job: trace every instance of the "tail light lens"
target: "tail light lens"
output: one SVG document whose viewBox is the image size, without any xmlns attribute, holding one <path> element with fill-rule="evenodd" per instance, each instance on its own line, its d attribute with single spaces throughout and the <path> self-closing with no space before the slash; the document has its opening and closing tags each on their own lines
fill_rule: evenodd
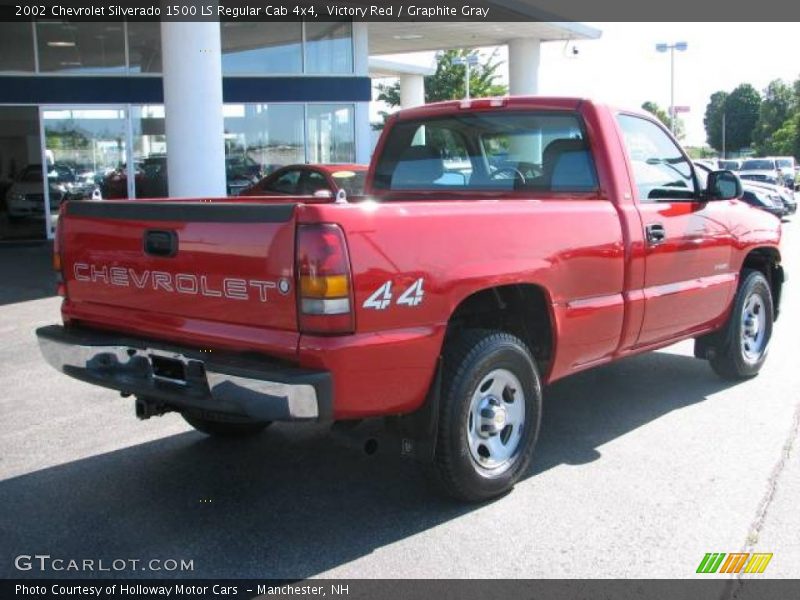
<svg viewBox="0 0 800 600">
<path fill-rule="evenodd" d="M 308 333 L 334 334 L 353 333 L 355 324 L 353 309 L 352 280 L 349 257 L 343 232 L 339 226 L 334 224 L 299 225 L 297 236 L 297 260 L 299 328 L 301 332 Z"/>
</svg>

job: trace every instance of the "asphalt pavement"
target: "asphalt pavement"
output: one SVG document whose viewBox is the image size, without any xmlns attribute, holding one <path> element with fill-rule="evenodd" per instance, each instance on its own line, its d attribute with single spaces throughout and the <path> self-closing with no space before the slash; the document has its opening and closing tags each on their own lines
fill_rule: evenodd
<svg viewBox="0 0 800 600">
<path fill-rule="evenodd" d="M 0 529 L 0 577 L 86 576 L 92 573 L 18 571 L 13 563 L 18 555 L 45 554 L 62 559 L 192 560 L 191 577 L 401 577 L 522 577 L 529 578 L 612 577 L 667 578 L 692 577 L 705 552 L 770 552 L 774 555 L 763 577 L 798 577 L 800 561 L 800 451 L 797 440 L 800 412 L 800 370 L 797 363 L 800 297 L 793 280 L 800 271 L 800 230 L 796 223 L 785 225 L 784 262 L 790 277 L 766 366 L 758 378 L 737 385 L 717 379 L 706 363 L 692 358 L 689 342 L 573 376 L 546 390 L 542 431 L 532 471 L 511 493 L 487 505 L 459 505 L 432 494 L 415 464 L 394 456 L 367 457 L 335 443 L 324 426 L 280 424 L 255 439 L 222 443 L 193 431 L 175 413 L 141 422 L 134 417 L 133 400 L 64 377 L 42 362 L 33 333 L 36 327 L 58 321 L 59 300 L 51 294 L 46 247 L 0 247 Z M 135 568 L 98 576 L 173 576 L 178 573 Z"/>
</svg>

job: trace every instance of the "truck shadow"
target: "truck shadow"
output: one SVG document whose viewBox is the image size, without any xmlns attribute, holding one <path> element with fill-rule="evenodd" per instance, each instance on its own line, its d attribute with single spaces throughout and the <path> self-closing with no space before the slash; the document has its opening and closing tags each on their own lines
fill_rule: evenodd
<svg viewBox="0 0 800 600">
<path fill-rule="evenodd" d="M 716 376 L 706 361 L 667 352 L 654 352 L 620 361 L 606 366 L 586 371 L 559 381 L 545 390 L 545 400 L 537 454 L 532 475 L 562 464 L 585 464 L 601 457 L 598 447 L 668 413 L 705 400 L 710 395 L 734 385 Z"/>
<path fill-rule="evenodd" d="M 52 268 L 52 244 L 45 242 L 6 242 L 0 248 L 0 273 L 3 283 L 0 287 L 0 306 L 20 302 L 55 296 L 56 292 L 56 285 L 55 278 Z"/>
<path fill-rule="evenodd" d="M 0 494 L 5 510 L 0 513 L 0 538 L 2 542 L 0 577 L 42 577 L 42 573 L 16 571 L 12 563 L 16 555 L 41 553 L 68 559 L 165 558 L 193 560 L 194 571 L 173 576 L 215 577 L 294 578 L 316 575 L 479 508 L 447 502 L 431 492 L 415 464 L 395 457 L 367 457 L 333 444 L 327 430 L 317 426 L 275 426 L 265 435 L 245 441 L 220 442 L 191 431 L 1 481 Z M 668 413 L 702 401 L 729 385 L 715 378 L 706 363 L 670 353 L 656 353 L 634 358 L 572 377 L 549 388 L 546 397 L 542 433 L 531 476 L 560 465 L 585 463 L 601 458 L 602 445 Z M 120 571 L 96 576 L 170 576 L 166 573 Z M 93 576 L 74 572 L 50 572 L 44 576 Z"/>
</svg>

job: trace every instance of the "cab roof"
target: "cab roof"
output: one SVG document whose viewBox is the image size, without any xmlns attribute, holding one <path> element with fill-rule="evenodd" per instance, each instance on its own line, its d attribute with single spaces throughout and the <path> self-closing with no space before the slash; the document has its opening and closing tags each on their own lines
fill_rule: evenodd
<svg viewBox="0 0 800 600">
<path fill-rule="evenodd" d="M 463 110 L 479 110 L 495 108 L 557 110 L 568 110 L 575 111 L 582 105 L 604 106 L 603 104 L 586 98 L 576 97 L 534 96 L 503 96 L 505 97 L 477 98 L 466 100 L 457 100 L 438 102 L 397 111 L 391 116 L 399 120 L 416 120 L 457 113 Z M 612 112 L 622 112 L 652 117 L 650 113 L 638 108 L 631 109 L 611 106 L 605 107 Z"/>
<path fill-rule="evenodd" d="M 516 96 L 504 96 L 506 97 L 478 98 L 466 100 L 455 100 L 438 102 L 401 110 L 393 114 L 400 120 L 411 120 L 455 113 L 463 110 L 495 108 L 517 108 L 575 110 L 583 103 L 589 101 L 584 99 L 575 97 Z"/>
</svg>

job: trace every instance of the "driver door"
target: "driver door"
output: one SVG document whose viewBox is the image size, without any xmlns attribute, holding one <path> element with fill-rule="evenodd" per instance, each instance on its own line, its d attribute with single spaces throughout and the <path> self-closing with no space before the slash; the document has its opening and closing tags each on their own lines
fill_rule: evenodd
<svg viewBox="0 0 800 600">
<path fill-rule="evenodd" d="M 631 167 L 634 193 L 642 219 L 645 261 L 644 294 L 644 316 L 636 346 L 644 346 L 676 339 L 711 325 L 724 314 L 734 293 L 737 277 L 732 267 L 732 237 L 727 226 L 726 202 L 704 202 L 699 188 L 692 163 L 663 127 L 644 117 L 620 114 L 618 120 Z"/>
</svg>

